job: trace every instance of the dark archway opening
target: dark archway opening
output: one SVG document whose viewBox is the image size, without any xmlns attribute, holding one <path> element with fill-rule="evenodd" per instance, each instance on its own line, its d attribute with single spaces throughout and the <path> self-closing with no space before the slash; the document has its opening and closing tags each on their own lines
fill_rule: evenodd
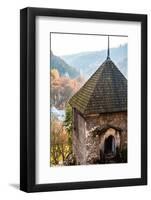
<svg viewBox="0 0 151 200">
<path fill-rule="evenodd" d="M 104 149 L 104 153 L 107 154 L 116 152 L 115 151 L 115 139 L 112 135 L 110 136 L 109 137 L 105 139 Z"/>
</svg>

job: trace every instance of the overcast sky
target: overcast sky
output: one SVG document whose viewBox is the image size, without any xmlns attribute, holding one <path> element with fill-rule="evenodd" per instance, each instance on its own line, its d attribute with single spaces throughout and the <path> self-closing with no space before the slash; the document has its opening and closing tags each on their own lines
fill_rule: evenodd
<svg viewBox="0 0 151 200">
<path fill-rule="evenodd" d="M 97 51 L 105 49 L 107 49 L 108 42 L 108 38 L 107 36 L 95 35 L 85 35 L 71 34 L 67 34 L 51 33 L 51 49 L 55 55 L 59 56 L 71 54 L 88 51 Z M 110 36 L 110 48 L 115 47 L 128 43 L 128 37 L 112 36 Z"/>
</svg>

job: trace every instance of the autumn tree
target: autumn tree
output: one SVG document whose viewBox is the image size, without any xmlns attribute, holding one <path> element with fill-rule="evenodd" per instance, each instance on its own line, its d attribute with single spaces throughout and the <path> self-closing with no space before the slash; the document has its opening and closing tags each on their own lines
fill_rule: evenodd
<svg viewBox="0 0 151 200">
<path fill-rule="evenodd" d="M 50 151 L 50 164 L 53 165 L 58 165 L 63 164 L 63 163 L 68 155 L 69 155 L 70 149 L 70 147 L 68 143 L 68 135 L 62 122 L 58 120 L 54 117 L 52 117 L 51 122 L 51 133 L 50 142 L 51 146 Z"/>
<path fill-rule="evenodd" d="M 51 71 L 51 75 L 52 79 L 59 79 L 60 77 L 59 73 L 57 69 L 52 69 Z"/>
<path fill-rule="evenodd" d="M 50 161 L 51 165 L 60 165 L 65 163 L 72 154 L 72 109 L 68 102 L 72 95 L 74 95 L 84 83 L 84 79 L 81 76 L 75 79 L 72 79 L 68 76 L 62 76 L 60 75 L 58 70 L 54 68 L 53 68 L 50 73 L 51 77 L 50 90 L 51 102 L 51 106 L 53 106 L 59 110 L 65 110 L 65 120 L 63 121 L 59 121 L 51 112 L 51 127 L 50 136 L 51 134 L 50 141 L 51 145 L 50 152 Z"/>
<path fill-rule="evenodd" d="M 81 86 L 81 82 L 84 80 L 80 77 L 76 79 L 72 79 L 69 77 L 64 76 L 60 76 L 60 75 L 57 69 L 52 69 L 51 72 L 51 92 L 50 90 L 51 96 L 51 104 L 55 106 L 55 107 L 59 109 L 64 109 L 66 105 L 66 104 L 73 94 L 78 91 L 78 90 Z"/>
</svg>

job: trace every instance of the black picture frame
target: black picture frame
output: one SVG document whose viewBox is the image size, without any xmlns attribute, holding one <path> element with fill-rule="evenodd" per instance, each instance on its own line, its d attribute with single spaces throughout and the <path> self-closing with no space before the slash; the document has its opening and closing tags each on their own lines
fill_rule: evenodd
<svg viewBox="0 0 151 200">
<path fill-rule="evenodd" d="M 36 192 L 51 191 L 64 190 L 87 189 L 94 188 L 117 187 L 126 186 L 143 185 L 147 185 L 147 15 L 139 14 L 112 13 L 110 12 L 96 12 L 92 11 L 55 9 L 41 8 L 35 8 L 29 7 L 21 10 L 20 13 L 20 190 L 27 192 Z M 124 21 L 139 22 L 141 23 L 141 156 L 141 178 L 124 179 L 116 180 L 106 180 L 78 182 L 62 183 L 40 184 L 36 184 L 35 180 L 36 178 L 36 169 L 35 156 L 36 152 L 35 147 L 36 144 L 35 139 L 36 135 L 35 122 L 35 113 L 36 109 L 35 105 L 36 99 L 35 91 L 36 85 L 36 78 L 35 71 L 36 73 L 35 56 L 35 20 L 37 16 L 44 16 L 65 17 L 72 18 L 95 19 Z"/>
</svg>

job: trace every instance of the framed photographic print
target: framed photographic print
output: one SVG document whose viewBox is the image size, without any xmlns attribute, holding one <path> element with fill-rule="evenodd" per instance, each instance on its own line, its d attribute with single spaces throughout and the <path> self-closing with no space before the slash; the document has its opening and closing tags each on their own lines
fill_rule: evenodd
<svg viewBox="0 0 151 200">
<path fill-rule="evenodd" d="M 20 128 L 20 189 L 27 192 L 32 192 L 62 190 L 95 188 L 129 186 L 136 185 L 147 185 L 147 16 L 140 14 L 111 13 L 103 12 L 68 10 L 40 8 L 26 8 L 21 10 L 20 15 Z"/>
</svg>

